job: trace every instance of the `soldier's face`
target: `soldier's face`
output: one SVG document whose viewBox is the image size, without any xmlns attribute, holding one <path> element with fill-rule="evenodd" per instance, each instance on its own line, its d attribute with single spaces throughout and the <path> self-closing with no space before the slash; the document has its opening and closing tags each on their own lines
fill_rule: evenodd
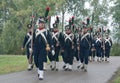
<svg viewBox="0 0 120 83">
<path fill-rule="evenodd" d="M 44 28 L 45 26 L 45 24 L 43 23 L 39 23 L 39 27 Z"/>
<path fill-rule="evenodd" d="M 94 38 L 95 39 L 98 37 L 95 35 Z"/>
<path fill-rule="evenodd" d="M 30 31 L 28 32 L 32 31 L 32 28 L 27 30 Z"/>
<path fill-rule="evenodd" d="M 54 31 L 58 31 L 58 28 L 54 28 Z"/>
<path fill-rule="evenodd" d="M 71 33 L 71 31 L 72 30 L 68 29 L 67 28 L 66 33 Z"/>
<path fill-rule="evenodd" d="M 81 34 L 83 32 L 80 31 L 77 33 Z"/>
<path fill-rule="evenodd" d="M 89 30 L 86 28 L 85 28 L 83 29 L 83 33 L 85 33 Z"/>
<path fill-rule="evenodd" d="M 109 38 L 108 34 L 107 36 L 106 34 L 106 38 Z"/>
<path fill-rule="evenodd" d="M 101 38 L 101 35 L 98 35 L 98 38 Z"/>
</svg>

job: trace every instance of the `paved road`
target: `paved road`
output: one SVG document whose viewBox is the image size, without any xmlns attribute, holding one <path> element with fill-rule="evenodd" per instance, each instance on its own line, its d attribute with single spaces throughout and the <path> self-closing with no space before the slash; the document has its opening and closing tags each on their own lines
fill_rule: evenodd
<svg viewBox="0 0 120 83">
<path fill-rule="evenodd" d="M 60 70 L 58 72 L 52 71 L 51 72 L 49 68 L 46 72 L 45 70 L 45 74 L 44 78 L 45 77 L 43 81 L 38 80 L 37 74 L 37 70 L 35 69 L 31 71 L 26 71 L 28 70 L 24 71 L 10 74 L 2 75 L 0 75 L 0 83 L 107 83 L 107 82 L 117 70 L 120 66 L 120 57 L 112 57 L 111 56 L 109 64 L 108 62 L 100 62 L 102 63 L 96 62 L 90 62 L 88 68 L 88 72 L 84 72 L 82 71 L 77 69 L 76 67 L 76 63 L 74 63 L 74 68 L 72 72 L 68 71 L 66 72 L 62 70 L 63 63 L 62 62 L 59 64 Z"/>
</svg>

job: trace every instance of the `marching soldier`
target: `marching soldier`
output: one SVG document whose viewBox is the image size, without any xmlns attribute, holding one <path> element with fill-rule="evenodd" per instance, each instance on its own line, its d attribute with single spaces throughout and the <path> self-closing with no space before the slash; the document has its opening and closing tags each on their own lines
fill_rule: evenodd
<svg viewBox="0 0 120 83">
<path fill-rule="evenodd" d="M 102 43 L 102 39 L 100 34 L 98 34 L 98 36 L 95 42 L 96 50 L 96 54 L 98 63 L 100 60 L 101 62 L 101 55 Z"/>
<path fill-rule="evenodd" d="M 108 61 L 108 59 L 110 55 L 110 50 L 112 46 L 112 41 L 108 34 L 106 34 L 105 43 L 105 61 Z"/>
<path fill-rule="evenodd" d="M 95 59 L 96 52 L 95 43 L 96 39 L 96 35 L 94 35 L 92 39 L 91 45 L 90 54 L 91 59 L 89 60 L 94 61 Z"/>
<path fill-rule="evenodd" d="M 53 24 L 52 38 L 52 39 L 55 51 L 55 54 L 53 56 L 50 51 L 48 55 L 49 59 L 52 59 L 50 60 L 51 62 L 51 66 L 50 64 L 51 70 L 55 70 L 58 71 L 58 66 L 59 56 L 60 48 L 61 34 L 58 29 L 58 24 L 56 23 Z"/>
<path fill-rule="evenodd" d="M 100 61 L 104 61 L 105 49 L 105 44 L 104 46 L 105 40 L 106 39 L 102 38 L 102 42 L 101 49 L 101 57 Z"/>
<path fill-rule="evenodd" d="M 34 49 L 34 61 L 36 65 L 37 68 L 38 66 L 38 76 L 39 80 L 43 80 L 44 76 L 44 70 L 43 72 L 44 64 L 43 64 L 46 60 L 47 62 L 47 52 L 50 51 L 51 51 L 53 55 L 55 54 L 54 49 L 54 47 L 51 40 L 51 36 L 50 32 L 46 29 L 45 28 L 45 22 L 44 17 L 40 17 L 39 20 L 39 27 L 40 28 L 36 29 L 35 33 L 35 37 L 34 41 L 35 39 L 34 44 L 35 44 Z"/>
<path fill-rule="evenodd" d="M 64 35 L 64 48 L 63 46 L 64 51 L 64 55 L 65 67 L 64 65 L 65 71 L 67 71 L 65 70 L 72 71 L 73 59 L 73 55 L 72 55 L 74 47 L 74 35 L 71 30 L 69 25 L 66 25 L 65 28 L 66 31 L 65 32 L 63 35 Z"/>
<path fill-rule="evenodd" d="M 30 24 L 28 24 L 27 27 L 29 30 L 27 34 L 25 36 L 23 44 L 21 50 L 23 50 L 26 46 L 26 51 L 28 63 L 29 63 L 28 68 L 29 71 L 33 69 L 33 62 L 32 64 L 33 60 L 33 56 L 32 49 L 31 44 L 32 46 L 31 42 L 32 38 L 32 25 Z"/>
<path fill-rule="evenodd" d="M 91 43 L 90 45 L 91 41 L 90 33 L 88 33 L 88 28 L 85 26 L 83 26 L 83 31 L 80 41 L 79 39 L 80 46 L 78 47 L 80 50 L 80 58 L 81 64 L 76 68 L 81 68 L 82 70 L 86 72 L 87 70 L 88 60 L 90 47 Z"/>
</svg>

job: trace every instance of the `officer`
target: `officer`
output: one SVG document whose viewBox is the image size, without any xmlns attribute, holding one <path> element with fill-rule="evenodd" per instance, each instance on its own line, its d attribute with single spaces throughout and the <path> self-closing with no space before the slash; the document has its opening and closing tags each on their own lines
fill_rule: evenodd
<svg viewBox="0 0 120 83">
<path fill-rule="evenodd" d="M 51 62 L 50 69 L 51 67 L 51 71 L 52 70 L 58 71 L 58 65 L 59 59 L 60 45 L 61 41 L 60 43 L 61 39 L 61 34 L 58 29 L 58 24 L 56 23 L 53 24 L 52 38 L 52 39 L 55 51 L 55 53 L 53 56 L 50 51 L 48 55 L 48 56 Z"/>
<path fill-rule="evenodd" d="M 71 30 L 69 25 L 66 25 L 65 27 L 64 40 L 64 48 L 63 46 L 64 52 L 64 60 L 66 64 L 65 68 L 65 72 L 67 69 L 68 71 L 72 71 L 73 59 L 73 55 L 72 54 L 74 47 L 74 35 Z"/>
<path fill-rule="evenodd" d="M 40 28 L 36 29 L 35 33 L 35 37 L 34 41 L 35 39 L 34 43 L 35 47 L 34 45 L 34 61 L 36 65 L 37 68 L 38 66 L 38 76 L 39 80 L 43 80 L 44 76 L 44 70 L 43 72 L 44 64 L 43 64 L 46 60 L 47 62 L 47 52 L 50 51 L 51 51 L 53 55 L 55 54 L 53 45 L 50 32 L 46 29 L 45 28 L 45 22 L 44 17 L 40 17 L 39 20 L 39 27 Z"/>
<path fill-rule="evenodd" d="M 32 46 L 31 42 L 32 38 L 32 25 L 30 24 L 28 24 L 27 27 L 29 30 L 27 34 L 25 35 L 22 47 L 21 48 L 22 51 L 26 46 L 26 51 L 28 63 L 29 63 L 28 68 L 29 71 L 33 69 L 33 58 L 32 47 L 30 46 Z"/>
<path fill-rule="evenodd" d="M 80 44 L 79 49 L 80 47 L 80 58 L 81 64 L 77 67 L 80 68 L 85 72 L 87 71 L 88 60 L 90 47 L 91 43 L 91 40 L 90 33 L 88 33 L 88 29 L 84 24 L 83 29 L 82 35 L 80 41 L 79 39 Z"/>
<path fill-rule="evenodd" d="M 105 43 L 105 61 L 110 61 L 108 59 L 110 55 L 110 50 L 112 46 L 112 41 L 108 34 L 106 34 Z"/>
</svg>

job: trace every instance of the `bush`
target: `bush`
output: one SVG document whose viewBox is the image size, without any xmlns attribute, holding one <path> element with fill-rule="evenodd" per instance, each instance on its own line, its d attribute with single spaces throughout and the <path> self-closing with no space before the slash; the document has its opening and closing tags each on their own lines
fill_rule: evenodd
<svg viewBox="0 0 120 83">
<path fill-rule="evenodd" d="M 114 43 L 111 49 L 111 55 L 114 56 L 120 56 L 120 44 Z"/>
<path fill-rule="evenodd" d="M 19 30 L 18 28 L 18 24 L 20 23 L 16 23 L 13 21 L 7 21 L 6 24 L 6 26 L 3 30 L 1 37 L 1 43 L 3 44 L 0 45 L 0 49 L 3 49 L 1 51 L 5 54 L 22 54 L 21 47 L 24 37 L 25 31 L 23 29 Z"/>
</svg>

